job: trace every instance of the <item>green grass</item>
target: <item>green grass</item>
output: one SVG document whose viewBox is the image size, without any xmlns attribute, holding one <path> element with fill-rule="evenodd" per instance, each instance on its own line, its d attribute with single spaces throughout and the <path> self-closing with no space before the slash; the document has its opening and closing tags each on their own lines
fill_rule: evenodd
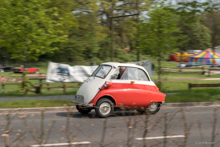
<svg viewBox="0 0 220 147">
<path fill-rule="evenodd" d="M 176 68 L 179 63 L 180 62 L 167 62 L 165 61 L 161 63 L 161 66 L 164 67 Z M 157 66 L 157 63 L 155 63 L 155 66 Z"/>
<path fill-rule="evenodd" d="M 76 93 L 78 89 L 76 88 L 72 89 L 67 90 L 67 91 L 66 93 L 62 92 L 62 90 L 52 92 L 54 93 L 50 93 L 44 92 L 46 93 L 36 94 L 31 92 L 27 92 L 29 93 L 25 95 L 26 94 L 21 94 L 17 91 L 12 91 L 4 93 L 0 93 L 0 97 L 27 97 L 28 95 L 28 97 L 32 96 L 30 97 L 35 96 L 48 96 L 63 95 L 75 95 L 75 93 Z"/>
<path fill-rule="evenodd" d="M 25 100 L 19 100 L 15 101 L 10 101 L 4 102 L 0 102 L 0 108 L 23 108 L 40 107 L 49 107 L 64 106 L 65 104 L 69 106 L 71 106 L 74 104 L 71 104 L 71 100 L 27 100 L 29 101 Z"/>
<path fill-rule="evenodd" d="M 200 89 L 183 90 L 181 91 L 174 91 L 172 92 L 176 92 L 179 94 L 171 95 L 167 95 L 166 98 L 165 102 L 167 103 L 176 102 L 207 102 L 220 101 L 220 88 L 202 88 Z"/>
<path fill-rule="evenodd" d="M 168 93 L 177 93 L 179 94 L 171 95 L 167 95 L 166 97 L 166 101 L 167 103 L 176 102 L 197 102 L 216 101 L 220 101 L 220 87 L 201 87 L 188 89 L 188 85 L 189 83 L 194 84 L 206 84 L 210 83 L 211 84 L 220 83 L 220 80 L 188 80 L 186 81 L 163 81 L 161 82 L 162 86 L 160 89 L 161 92 Z M 188 74 L 178 73 L 172 73 L 164 72 L 162 76 L 162 79 L 190 79 L 211 78 L 220 78 L 220 75 L 214 75 L 208 76 L 201 73 L 192 73 Z M 177 62 L 162 62 L 162 67 L 165 67 L 176 68 L 179 63 Z M 152 80 L 157 81 L 157 74 L 152 75 Z M 205 66 L 205 70 L 209 68 L 209 66 Z M 200 69 L 196 69 L 194 70 L 198 70 Z M 170 70 L 165 70 L 168 71 Z"/>
</svg>

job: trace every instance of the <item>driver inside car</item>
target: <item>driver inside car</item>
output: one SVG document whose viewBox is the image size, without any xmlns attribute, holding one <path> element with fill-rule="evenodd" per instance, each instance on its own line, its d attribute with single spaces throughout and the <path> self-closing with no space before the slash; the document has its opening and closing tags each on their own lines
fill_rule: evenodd
<svg viewBox="0 0 220 147">
<path fill-rule="evenodd" d="M 119 73 L 117 77 L 117 79 L 128 79 L 128 75 L 127 72 L 126 67 L 122 66 L 119 68 Z"/>
</svg>

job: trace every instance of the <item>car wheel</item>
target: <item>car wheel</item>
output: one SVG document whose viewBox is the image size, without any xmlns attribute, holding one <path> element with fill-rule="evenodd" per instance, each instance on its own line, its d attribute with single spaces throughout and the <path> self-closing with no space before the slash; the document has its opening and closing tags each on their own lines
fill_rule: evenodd
<svg viewBox="0 0 220 147">
<path fill-rule="evenodd" d="M 156 102 L 152 102 L 148 107 L 146 110 L 146 113 L 149 114 L 156 114 L 160 109 L 160 104 Z"/>
<path fill-rule="evenodd" d="M 112 101 L 107 98 L 102 98 L 104 99 L 100 99 L 97 103 L 95 110 L 97 116 L 101 118 L 103 118 L 107 117 L 112 114 L 114 109 L 114 105 L 113 105 Z"/>
<path fill-rule="evenodd" d="M 0 72 L 4 72 L 4 69 L 0 69 Z"/>
<path fill-rule="evenodd" d="M 79 112 L 82 114 L 89 114 L 87 113 L 91 112 L 92 109 L 90 108 L 85 107 L 80 105 L 76 105 L 76 108 L 78 111 Z"/>
<path fill-rule="evenodd" d="M 148 114 L 156 114 L 160 109 L 160 104 L 156 102 L 152 102 L 148 107 L 149 108 L 140 109 L 142 108 L 137 109 L 138 112 L 142 114 L 145 114 L 143 113 Z"/>
</svg>

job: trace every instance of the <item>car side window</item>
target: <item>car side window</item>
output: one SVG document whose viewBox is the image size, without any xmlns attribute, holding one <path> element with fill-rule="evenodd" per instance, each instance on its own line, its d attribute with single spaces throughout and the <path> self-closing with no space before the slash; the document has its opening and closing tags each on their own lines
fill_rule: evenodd
<svg viewBox="0 0 220 147">
<path fill-rule="evenodd" d="M 117 78 L 119 74 L 119 68 L 121 67 L 117 67 L 115 71 L 111 76 L 111 79 L 117 79 Z"/>
<path fill-rule="evenodd" d="M 145 81 L 150 81 L 150 80 L 144 71 L 140 69 L 138 69 L 138 80 Z"/>
<path fill-rule="evenodd" d="M 146 81 L 150 81 L 148 77 L 144 71 L 135 67 L 127 67 L 119 66 L 115 71 L 113 75 L 112 74 L 111 79 L 124 80 L 137 80 Z M 121 71 L 122 69 L 124 71 L 122 72 Z M 122 73 L 122 74 L 121 76 L 120 73 Z M 121 70 L 120 69 L 121 67 Z"/>
<path fill-rule="evenodd" d="M 132 67 L 128 67 L 127 71 L 128 79 L 129 80 L 138 80 L 138 72 L 137 68 Z"/>
</svg>

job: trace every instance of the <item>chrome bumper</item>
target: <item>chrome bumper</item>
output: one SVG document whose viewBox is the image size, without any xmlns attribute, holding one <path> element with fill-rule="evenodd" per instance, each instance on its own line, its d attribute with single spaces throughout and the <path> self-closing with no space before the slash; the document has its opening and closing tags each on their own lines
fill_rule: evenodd
<svg viewBox="0 0 220 147">
<path fill-rule="evenodd" d="M 160 104 L 165 104 L 165 101 L 164 101 Z"/>
<path fill-rule="evenodd" d="M 88 104 L 75 101 L 73 101 L 70 103 L 79 104 L 85 106 L 94 106 L 92 104 Z"/>
</svg>

